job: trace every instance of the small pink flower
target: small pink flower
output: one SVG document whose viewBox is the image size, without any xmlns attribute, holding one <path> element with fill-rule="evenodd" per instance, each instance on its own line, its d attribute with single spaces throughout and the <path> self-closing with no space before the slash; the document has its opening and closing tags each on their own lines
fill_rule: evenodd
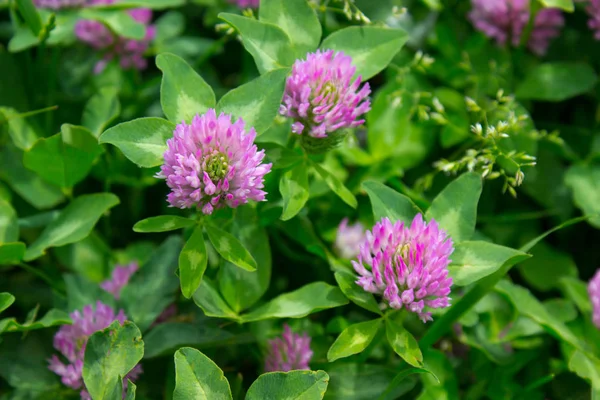
<svg viewBox="0 0 600 400">
<path fill-rule="evenodd" d="M 600 329 L 600 269 L 598 269 L 595 274 L 590 280 L 588 284 L 588 292 L 592 306 L 593 312 L 593 321 L 596 326 Z"/>
<path fill-rule="evenodd" d="M 35 5 L 40 8 L 46 8 L 56 10 L 64 8 L 69 8 L 78 7 L 86 5 L 86 0 L 34 0 Z"/>
<path fill-rule="evenodd" d="M 293 370 L 309 370 L 310 368 L 308 364 L 313 356 L 313 353 L 310 347 L 311 338 L 305 333 L 301 335 L 293 333 L 290 327 L 284 323 L 284 331 L 282 336 L 268 341 L 269 348 L 267 357 L 265 359 L 265 372 L 271 372 L 280 371 L 287 372 Z"/>
<path fill-rule="evenodd" d="M 260 0 L 229 0 L 229 2 L 236 5 L 240 8 L 259 8 Z"/>
<path fill-rule="evenodd" d="M 106 280 L 100 283 L 100 287 L 114 296 L 114 298 L 118 300 L 120 298 L 120 294 L 123 287 L 127 285 L 131 277 L 139 268 L 137 262 L 133 262 L 128 265 L 123 266 L 119 265 L 115 266 L 112 272 L 111 279 Z"/>
<path fill-rule="evenodd" d="M 348 219 L 344 218 L 339 225 L 334 246 L 341 258 L 350 259 L 357 257 L 359 253 L 359 246 L 364 241 L 365 235 L 365 230 L 362 224 L 358 222 L 352 225 L 348 224 Z"/>
<path fill-rule="evenodd" d="M 358 261 L 352 261 L 354 269 L 360 276 L 356 283 L 366 291 L 383 296 L 385 303 L 395 309 L 406 309 L 417 314 L 424 323 L 431 319 L 431 312 L 425 311 L 425 307 L 435 309 L 449 306 L 452 278 L 448 277 L 449 258 L 453 251 L 453 243 L 447 233 L 433 220 L 426 224 L 421 214 L 417 214 L 409 227 L 400 221 L 393 223 L 385 217 L 373 227 L 372 231 L 367 231 L 365 240 L 360 246 Z"/>
<path fill-rule="evenodd" d="M 588 22 L 588 27 L 594 31 L 594 36 L 596 40 L 600 40 L 600 0 L 589 0 L 589 4 L 586 9 L 587 12 L 590 18 Z"/>
<path fill-rule="evenodd" d="M 529 21 L 529 0 L 472 0 L 472 10 L 469 14 L 469 18 L 477 30 L 482 32 L 489 37 L 495 40 L 500 46 L 510 42 L 516 48 L 520 43 L 522 34 Z M 544 55 L 552 39 L 560 36 L 560 30 L 564 24 L 564 19 L 560 9 L 544 8 L 537 13 L 527 45 L 532 52 L 538 55 Z"/>
<path fill-rule="evenodd" d="M 226 206 L 235 208 L 251 200 L 264 201 L 267 193 L 262 190 L 264 186 L 264 177 L 271 169 L 271 164 L 263 164 L 264 150 L 258 151 L 254 141 L 256 133 L 253 127 L 246 133 L 244 120 L 240 119 L 233 123 L 230 115 L 222 114 L 217 117 L 214 109 L 210 109 L 204 114 L 195 116 L 190 124 L 182 123 L 176 126 L 173 137 L 167 141 L 167 149 L 164 154 L 164 163 L 157 177 L 165 179 L 168 186 L 172 190 L 167 199 L 171 206 L 184 209 L 194 207 L 201 209 L 204 214 L 211 214 L 214 209 Z"/>
</svg>

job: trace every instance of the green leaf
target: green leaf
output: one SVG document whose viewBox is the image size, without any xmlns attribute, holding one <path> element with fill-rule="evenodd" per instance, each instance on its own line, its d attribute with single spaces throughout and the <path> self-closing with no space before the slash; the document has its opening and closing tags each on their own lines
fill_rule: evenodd
<svg viewBox="0 0 600 400">
<path fill-rule="evenodd" d="M 179 285 L 175 271 L 177 267 L 177 259 L 182 247 L 182 239 L 178 236 L 170 236 L 153 252 L 150 258 L 133 276 L 127 285 L 121 291 L 121 301 L 125 309 L 125 313 L 129 319 L 135 322 L 142 331 L 146 331 L 148 327 L 152 324 L 163 310 L 175 300 L 175 291 Z"/>
<path fill-rule="evenodd" d="M 383 320 L 379 318 L 374 320 L 353 324 L 346 328 L 337 338 L 330 348 L 327 354 L 327 358 L 328 362 L 332 362 L 338 359 L 360 353 L 367 348 L 374 338 L 378 331 Z"/>
<path fill-rule="evenodd" d="M 190 227 L 196 224 L 196 221 L 188 218 L 172 215 L 164 215 L 160 216 L 152 217 L 139 221 L 134 225 L 133 230 L 135 232 L 140 232 L 144 233 L 153 232 L 164 232 Z"/>
<path fill-rule="evenodd" d="M 99 21 L 106 25 L 115 33 L 119 36 L 129 39 L 140 40 L 144 39 L 146 32 L 146 28 L 143 23 L 138 22 L 128 13 L 117 10 L 103 10 L 96 7 L 88 7 L 81 10 L 80 14 L 83 19 L 87 19 Z"/>
<path fill-rule="evenodd" d="M 11 305 L 15 302 L 15 297 L 11 294 L 6 292 L 2 292 L 1 294 L 0 292 L 0 313 L 7 309 Z"/>
<path fill-rule="evenodd" d="M 303 163 L 302 163 L 295 166 L 281 177 L 279 188 L 283 198 L 283 212 L 281 216 L 281 220 L 286 221 L 297 215 L 302 209 L 308 200 L 309 196 L 308 173 L 307 166 Z"/>
<path fill-rule="evenodd" d="M 173 136 L 174 124 L 166 120 L 159 118 L 149 117 L 151 118 L 141 118 L 122 123 L 105 131 L 99 138 L 99 143 L 109 143 L 114 145 L 120 149 L 127 158 L 139 166 L 146 168 L 150 168 L 158 166 L 163 163 L 163 155 L 167 148 L 166 140 Z"/>
<path fill-rule="evenodd" d="M 18 264 L 23 258 L 25 254 L 26 248 L 25 244 L 21 242 L 14 242 L 12 243 L 5 243 L 0 245 L 0 265 L 11 265 Z"/>
<path fill-rule="evenodd" d="M 137 387 L 136 386 L 131 380 L 127 379 L 127 391 L 124 400 L 135 400 L 136 396 L 136 391 Z"/>
<path fill-rule="evenodd" d="M 303 161 L 303 156 L 297 152 L 293 150 L 288 149 L 278 144 L 274 143 L 263 143 L 259 146 L 265 150 L 266 154 L 266 158 L 267 162 L 272 162 L 272 170 L 279 169 L 285 169 L 290 167 L 302 161 Z"/>
<path fill-rule="evenodd" d="M 382 315 L 377 303 L 372 293 L 367 292 L 355 283 L 357 277 L 352 273 L 340 270 L 335 272 L 335 278 L 340 288 L 346 297 L 354 303 L 363 308 L 372 312 Z"/>
<path fill-rule="evenodd" d="M 433 201 L 425 216 L 427 220 L 435 219 L 441 228 L 445 230 L 456 244 L 472 238 L 474 232 L 477 216 L 477 207 L 482 188 L 482 181 L 480 175 L 473 173 L 465 173 L 453 181 L 444 188 Z"/>
<path fill-rule="evenodd" d="M 586 215 L 593 216 L 589 220 L 590 224 L 600 229 L 600 166 L 588 165 L 574 165 L 568 169 L 565 178 L 565 184 L 572 189 L 574 202 Z"/>
<path fill-rule="evenodd" d="M 190 399 L 201 400 L 223 400 L 232 399 L 231 389 L 228 381 L 221 370 L 212 360 L 196 349 L 186 347 L 179 350 L 175 353 L 176 382 L 172 400 L 186 400 Z"/>
<path fill-rule="evenodd" d="M 213 224 L 207 224 L 205 228 L 209 238 L 216 251 L 226 260 L 247 271 L 254 271 L 258 268 L 256 262 L 252 256 L 244 246 L 237 238 Z"/>
<path fill-rule="evenodd" d="M 265 229 L 259 225 L 259 218 L 255 209 L 251 207 L 240 207 L 236 211 L 231 229 L 256 261 L 258 269 L 254 272 L 246 271 L 229 262 L 221 266 L 219 278 L 219 288 L 228 304 L 238 313 L 254 305 L 267 290 L 270 282 L 272 265 L 271 250 L 269 243 L 269 237 Z"/>
<path fill-rule="evenodd" d="M 304 58 L 308 52 L 314 52 L 320 43 L 322 32 L 321 25 L 318 19 L 315 11 L 306 0 L 262 0 L 259 9 L 259 21 L 266 22 L 275 25 L 282 29 L 290 39 L 292 45 L 298 58 Z"/>
<path fill-rule="evenodd" d="M 88 174 L 97 158 L 104 151 L 98 144 L 97 140 L 87 128 L 63 124 L 60 133 L 48 138 L 40 138 L 29 150 L 25 152 L 23 161 L 25 166 L 36 173 L 48 182 L 61 187 L 71 187 L 85 178 Z"/>
<path fill-rule="evenodd" d="M 50 309 L 42 318 L 36 321 L 28 321 L 21 324 L 14 318 L 8 318 L 0 320 L 0 334 L 7 332 L 26 332 L 60 325 L 71 324 L 72 322 L 68 314 L 62 310 L 54 309 Z"/>
<path fill-rule="evenodd" d="M 275 25 L 229 13 L 220 13 L 218 17 L 228 23 L 239 32 L 242 38 L 242 43 L 247 51 L 252 55 L 259 71 L 262 74 L 273 69 L 288 67 L 294 63 L 295 59 L 292 49 L 290 38 L 285 32 Z"/>
<path fill-rule="evenodd" d="M 357 208 L 357 201 L 355 197 L 337 177 L 318 164 L 313 162 L 313 166 L 317 172 L 326 183 L 331 190 L 335 193 L 347 204 L 353 208 Z"/>
<path fill-rule="evenodd" d="M 418 368 L 423 368 L 423 356 L 418 343 L 411 333 L 406 330 L 402 325 L 394 321 L 390 318 L 386 318 L 386 335 L 389 343 L 397 354 L 409 364 Z"/>
<path fill-rule="evenodd" d="M 90 130 L 97 139 L 105 129 L 114 119 L 118 117 L 121 111 L 121 108 L 118 96 L 118 90 L 113 87 L 106 87 L 104 88 L 100 88 L 90 99 L 85 106 L 82 119 L 82 125 Z"/>
<path fill-rule="evenodd" d="M 30 261 L 44 254 L 46 249 L 52 247 L 57 247 L 76 242 L 83 239 L 88 236 L 97 222 L 103 214 L 111 208 L 119 204 L 119 199 L 114 194 L 108 193 L 100 193 L 98 194 L 84 195 L 77 198 L 61 211 L 60 215 L 47 226 L 36 240 L 30 245 L 25 254 L 25 260 Z"/>
<path fill-rule="evenodd" d="M 3 199 L 0 198 L 0 244 L 8 242 L 14 242 L 18 240 L 19 234 L 19 227 L 18 222 L 17 215 L 11 204 Z"/>
<path fill-rule="evenodd" d="M 560 280 L 560 284 L 562 288 L 566 298 L 570 299 L 584 315 L 592 312 L 592 307 L 587 288 L 587 284 L 577 279 L 572 278 L 568 277 L 564 277 Z"/>
<path fill-rule="evenodd" d="M 204 240 L 203 230 L 202 226 L 197 226 L 183 248 L 179 256 L 179 275 L 181 288 L 183 295 L 190 299 L 199 286 L 207 266 L 208 256 L 205 245 Z"/>
<path fill-rule="evenodd" d="M 543 6 L 547 8 L 559 8 L 565 11 L 569 12 L 573 12 L 575 8 L 574 9 L 574 4 L 573 0 L 538 0 L 539 3 Z"/>
<path fill-rule="evenodd" d="M 158 10 L 169 8 L 175 8 L 181 6 L 185 4 L 185 0 L 121 0 L 115 3 L 103 5 L 97 5 L 96 7 L 102 8 L 121 9 L 138 8 L 143 7 Z"/>
<path fill-rule="evenodd" d="M 522 263 L 518 267 L 519 272 L 531 288 L 542 291 L 548 291 L 559 287 L 561 278 L 566 277 L 577 277 L 578 273 L 578 268 L 572 257 L 567 253 L 561 252 L 544 242 L 540 242 L 531 252 L 532 258 Z"/>
<path fill-rule="evenodd" d="M 161 86 L 161 104 L 164 113 L 170 121 L 177 124 L 183 121 L 190 123 L 193 117 L 197 114 L 203 114 L 210 108 L 215 108 L 216 101 L 214 92 L 201 76 L 197 74 L 187 62 L 178 56 L 168 53 L 164 53 L 157 56 L 156 61 L 157 67 L 162 71 L 163 75 Z"/>
<path fill-rule="evenodd" d="M 393 394 L 395 389 L 400 386 L 403 381 L 405 381 L 408 376 L 415 374 L 433 374 L 426 369 L 405 366 L 394 378 L 390 383 L 383 394 L 377 400 L 390 400 L 394 399 Z"/>
<path fill-rule="evenodd" d="M 521 99 L 526 99 L 546 101 L 559 102 L 588 92 L 594 88 L 597 82 L 597 76 L 593 68 L 588 64 L 568 62 L 555 62 L 542 64 L 532 69 L 518 87 L 516 91 L 516 96 Z"/>
<path fill-rule="evenodd" d="M 219 101 L 217 107 L 217 111 L 232 115 L 234 121 L 241 117 L 246 124 L 246 129 L 253 127 L 259 135 L 267 130 L 272 124 L 279 111 L 285 87 L 286 78 L 289 72 L 289 68 L 281 68 L 270 71 L 251 81 L 235 88 L 224 95 Z M 260 96 L 256 95 L 260 92 Z"/>
<path fill-rule="evenodd" d="M 451 257 L 452 262 L 449 268 L 449 274 L 453 279 L 454 284 L 460 286 L 467 286 L 483 278 L 496 272 L 507 262 L 514 263 L 527 259 L 530 256 L 520 251 L 491 243 L 482 241 L 465 241 L 456 245 L 454 252 Z"/>
<path fill-rule="evenodd" d="M 336 31 L 325 39 L 319 48 L 341 51 L 352 57 L 352 62 L 356 69 L 356 74 L 362 76 L 362 80 L 365 81 L 385 69 L 394 57 L 400 50 L 408 39 L 408 34 L 402 30 L 371 26 L 353 26 Z"/>
<path fill-rule="evenodd" d="M 588 380 L 596 391 L 600 390 L 600 363 L 596 358 L 576 349 L 568 360 L 568 368 L 582 378 Z M 594 399 L 594 396 L 590 397 Z"/>
<path fill-rule="evenodd" d="M 378 221 L 385 217 L 389 218 L 393 222 L 402 221 L 409 225 L 416 214 L 421 212 L 417 206 L 407 197 L 401 194 L 379 182 L 371 181 L 367 181 L 362 184 L 363 189 L 367 192 L 371 201 L 375 220 Z"/>
<path fill-rule="evenodd" d="M 339 289 L 324 282 L 314 282 L 292 292 L 286 293 L 281 295 L 252 311 L 242 316 L 243 322 L 250 322 L 275 318 L 301 318 L 312 313 L 326 309 L 342 306 L 348 304 L 348 300 Z"/>
<path fill-rule="evenodd" d="M 193 294 L 193 299 L 197 306 L 201 308 L 207 316 L 211 317 L 232 319 L 238 321 L 240 317 L 235 313 L 223 299 L 214 285 L 209 279 L 205 278 L 202 281 L 198 290 Z"/>
<path fill-rule="evenodd" d="M 107 328 L 93 334 L 89 339 L 86 346 L 83 370 L 83 378 L 86 388 L 94 400 L 108 399 L 107 394 L 107 389 L 114 385 L 116 381 L 127 375 L 143 357 L 144 351 L 144 344 L 140 331 L 136 325 L 126 320 L 122 327 L 119 322 L 115 321 Z"/>
<path fill-rule="evenodd" d="M 18 10 L 28 26 L 32 33 L 36 36 L 40 35 L 43 27 L 41 18 L 32 0 L 16 0 L 15 2 Z"/>
<path fill-rule="evenodd" d="M 27 150 L 33 145 L 38 138 L 38 134 L 23 116 L 14 109 L 5 107 L 0 107 L 0 129 L 5 122 L 7 125 L 8 132 L 15 146 L 22 150 Z"/>
<path fill-rule="evenodd" d="M 8 146 L 4 146 L 4 150 L 0 148 L 0 176 L 10 185 L 13 190 L 34 207 L 40 209 L 44 209 L 53 207 L 64 200 L 64 196 L 59 188 L 53 185 L 48 184 L 37 175 L 23 166 L 22 159 L 23 157 L 22 152 Z"/>
<path fill-rule="evenodd" d="M 261 375 L 249 388 L 245 400 L 322 400 L 328 387 L 329 377 L 325 371 L 302 371 L 301 370 L 288 372 L 272 372 Z"/>
</svg>

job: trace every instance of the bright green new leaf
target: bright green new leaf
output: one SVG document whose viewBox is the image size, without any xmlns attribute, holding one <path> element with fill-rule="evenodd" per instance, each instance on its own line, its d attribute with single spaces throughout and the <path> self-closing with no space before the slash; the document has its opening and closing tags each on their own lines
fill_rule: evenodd
<svg viewBox="0 0 600 400">
<path fill-rule="evenodd" d="M 15 302 L 15 297 L 11 294 L 6 292 L 2 292 L 1 294 L 0 292 L 0 313 L 5 310 L 11 305 Z"/>
<path fill-rule="evenodd" d="M 312 313 L 331 308 L 342 306 L 348 304 L 348 300 L 338 288 L 323 282 L 313 282 L 298 289 L 292 292 L 286 293 L 281 295 L 252 311 L 242 316 L 243 322 L 249 322 L 275 318 L 301 318 Z"/>
<path fill-rule="evenodd" d="M 544 101 L 559 102 L 586 93 L 593 89 L 597 82 L 598 78 L 593 68 L 589 64 L 566 62 L 555 62 L 542 64 L 532 69 L 517 88 L 516 92 L 516 96 L 521 99 L 527 99 Z"/>
<path fill-rule="evenodd" d="M 406 224 L 410 224 L 416 214 L 421 212 L 417 206 L 407 197 L 401 194 L 379 182 L 371 181 L 367 181 L 362 184 L 363 188 L 369 196 L 372 206 L 375 220 L 378 221 L 385 217 L 389 218 L 393 222 L 398 221 L 402 221 Z"/>
<path fill-rule="evenodd" d="M 163 155 L 167 147 L 166 141 L 173 136 L 175 125 L 169 121 L 159 118 L 149 117 L 151 118 L 141 118 L 122 123 L 105 131 L 99 138 L 99 143 L 109 143 L 114 145 L 120 149 L 127 158 L 136 164 L 141 167 L 148 168 L 159 166 L 163 163 Z"/>
<path fill-rule="evenodd" d="M 179 275 L 181 288 L 183 295 L 187 298 L 191 298 L 200 284 L 207 266 L 208 256 L 205 245 L 202 226 L 197 226 L 189 239 L 184 246 L 179 256 Z"/>
<path fill-rule="evenodd" d="M 320 43 L 322 32 L 321 24 L 318 19 L 315 10 L 309 4 L 307 0 L 262 0 L 259 9 L 259 20 L 265 22 L 273 24 L 282 29 L 289 37 L 295 53 L 300 58 L 305 58 L 306 54 L 310 52 L 314 52 Z"/>
<path fill-rule="evenodd" d="M 97 158 L 103 151 L 97 140 L 87 128 L 64 124 L 61 128 L 61 133 L 55 135 L 48 138 L 40 138 L 30 149 L 25 152 L 23 161 L 25 166 L 37 174 L 48 182 L 61 187 L 71 187 L 85 178 L 88 174 Z"/>
<path fill-rule="evenodd" d="M 353 208 L 357 208 L 357 201 L 355 197 L 352 193 L 337 177 L 327 170 L 316 163 L 312 163 L 313 167 L 333 192 L 337 194 L 344 202 Z"/>
<path fill-rule="evenodd" d="M 573 12 L 575 8 L 574 9 L 574 4 L 573 0 L 538 0 L 539 3 L 543 6 L 547 8 L 559 8 L 565 11 L 569 12 Z"/>
<path fill-rule="evenodd" d="M 245 400 L 322 400 L 328 387 L 329 377 L 325 371 L 299 371 L 281 372 L 272 372 L 261 375 L 249 388 Z"/>
<path fill-rule="evenodd" d="M 44 254 L 46 249 L 50 247 L 57 247 L 76 242 L 83 239 L 88 236 L 95 225 L 102 215 L 111 208 L 119 204 L 119 199 L 113 193 L 100 193 L 96 194 L 84 195 L 75 199 L 66 207 L 61 212 L 57 219 L 53 220 L 42 232 L 38 238 L 30 245 L 25 254 L 25 260 L 30 261 Z"/>
<path fill-rule="evenodd" d="M 281 220 L 286 221 L 297 215 L 302 209 L 308 200 L 309 196 L 308 173 L 307 168 L 304 163 L 300 163 L 284 174 L 281 178 L 279 188 L 283 198 L 283 212 L 281 216 Z"/>
<path fill-rule="evenodd" d="M 362 352 L 371 343 L 378 331 L 383 320 L 379 318 L 373 320 L 354 324 L 345 329 L 337 338 L 330 348 L 327 354 L 327 358 L 330 363 L 338 359 L 350 356 Z"/>
<path fill-rule="evenodd" d="M 217 113 L 223 112 L 231 115 L 234 121 L 241 118 L 245 121 L 247 130 L 253 127 L 259 135 L 264 132 L 272 125 L 274 118 L 278 115 L 285 87 L 286 78 L 290 70 L 287 68 L 280 68 L 268 72 L 257 78 L 230 91 L 223 96 L 219 101 L 217 105 Z M 256 95 L 260 92 L 260 96 Z"/>
<path fill-rule="evenodd" d="M 457 244 L 451 257 L 452 263 L 449 267 L 449 274 L 453 279 L 454 284 L 460 286 L 467 286 L 499 270 L 505 263 L 525 260 L 529 257 L 526 253 L 506 247 L 483 241 L 466 241 Z"/>
<path fill-rule="evenodd" d="M 231 391 L 228 380 L 224 375 L 222 370 L 209 358 L 198 350 L 188 347 L 184 347 L 177 351 L 174 356 L 175 360 L 176 379 L 173 400 L 228 400 L 232 399 Z"/>
<path fill-rule="evenodd" d="M 116 320 L 107 328 L 93 334 L 89 339 L 86 346 L 83 370 L 83 378 L 86 388 L 94 400 L 111 399 L 107 395 L 108 389 L 115 385 L 115 381 L 120 380 L 129 373 L 142 358 L 144 353 L 144 343 L 139 329 L 134 323 L 127 321 L 122 325 Z"/>
<path fill-rule="evenodd" d="M 386 318 L 386 335 L 389 343 L 397 354 L 409 364 L 418 368 L 423 368 L 423 356 L 418 343 L 411 333 L 406 330 L 402 325 L 394 321 L 390 318 Z"/>
<path fill-rule="evenodd" d="M 441 228 L 445 230 L 455 243 L 471 239 L 474 232 L 477 216 L 477 207 L 482 189 L 482 181 L 480 175 L 473 173 L 465 173 L 453 181 L 444 188 L 433 201 L 425 216 L 427 220 L 435 219 Z"/>
<path fill-rule="evenodd" d="M 355 283 L 357 276 L 349 272 L 339 270 L 335 272 L 335 278 L 340 288 L 346 297 L 354 303 L 363 308 L 370 311 L 381 315 L 381 311 L 378 306 L 373 294 L 366 291 Z"/>
<path fill-rule="evenodd" d="M 193 117 L 197 114 L 203 114 L 210 108 L 215 108 L 216 102 L 215 95 L 212 89 L 204 80 L 187 62 L 178 56 L 168 53 L 164 53 L 157 56 L 156 62 L 157 67 L 162 71 L 163 75 L 161 86 L 161 104 L 164 113 L 171 122 L 178 124 L 183 121 L 190 123 Z"/>
<path fill-rule="evenodd" d="M 273 69 L 282 68 L 291 66 L 295 60 L 289 36 L 285 32 L 275 25 L 259 21 L 254 19 L 227 13 L 220 13 L 219 18 L 223 20 L 235 28 L 240 34 L 242 38 L 242 42 L 247 51 L 253 56 L 259 72 L 262 74 Z"/>
<path fill-rule="evenodd" d="M 19 236 L 19 227 L 18 222 L 17 215 L 11 204 L 3 199 L 0 198 L 0 244 L 17 241 Z"/>
<path fill-rule="evenodd" d="M 223 230 L 214 224 L 207 224 L 205 228 L 211 242 L 216 251 L 226 260 L 247 271 L 255 271 L 257 267 L 256 261 L 240 241 L 228 232 Z"/>
<path fill-rule="evenodd" d="M 115 118 L 119 116 L 121 109 L 117 89 L 113 87 L 106 87 L 101 89 L 89 99 L 85 106 L 82 119 L 82 125 L 90 130 L 97 139 L 105 129 Z"/>
<path fill-rule="evenodd" d="M 363 82 L 372 77 L 387 67 L 393 58 L 400 50 L 408 39 L 408 34 L 401 30 L 375 26 L 352 26 L 337 31 L 325 38 L 320 48 L 325 50 L 330 49 L 337 51 L 342 51 L 347 55 L 352 56 L 352 63 L 356 68 L 356 75 L 361 75 Z"/>
<path fill-rule="evenodd" d="M 151 217 L 137 222 L 133 227 L 133 231 L 145 233 L 152 232 L 165 232 L 193 226 L 197 222 L 188 218 L 172 215 L 164 215 L 162 216 Z"/>
<path fill-rule="evenodd" d="M 201 308 L 205 314 L 210 317 L 233 319 L 234 320 L 239 320 L 240 318 L 229 306 L 221 296 L 214 284 L 209 279 L 204 278 L 201 283 L 199 289 L 193 294 L 193 299 L 197 306 Z"/>
</svg>

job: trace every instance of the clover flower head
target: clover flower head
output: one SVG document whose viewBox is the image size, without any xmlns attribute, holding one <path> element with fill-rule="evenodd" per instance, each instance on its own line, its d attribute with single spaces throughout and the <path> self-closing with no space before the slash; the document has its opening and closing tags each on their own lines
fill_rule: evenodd
<svg viewBox="0 0 600 400">
<path fill-rule="evenodd" d="M 426 308 L 435 309 L 449 306 L 452 278 L 448 277 L 449 258 L 453 251 L 453 243 L 445 231 L 433 220 L 426 224 L 421 214 L 417 214 L 409 227 L 400 221 L 393 223 L 385 217 L 373 227 L 372 231 L 366 231 L 366 238 L 360 246 L 358 260 L 351 263 L 360 277 L 355 282 L 366 291 L 383 296 L 385 305 L 395 309 L 406 309 L 417 314 L 424 323 L 432 319 L 431 314 Z"/>
<path fill-rule="evenodd" d="M 500 45 L 504 45 L 510 42 L 512 46 L 516 47 L 520 44 L 522 35 L 528 23 L 530 14 L 529 5 L 529 0 L 472 0 L 472 9 L 468 16 L 475 28 L 494 40 Z M 564 17 L 559 9 L 551 8 L 544 8 L 537 13 L 527 45 L 532 52 L 540 56 L 545 54 L 552 39 L 560 36 L 560 30 L 564 24 Z"/>
<path fill-rule="evenodd" d="M 355 77 L 356 68 L 352 62 L 352 58 L 342 52 L 336 52 L 332 50 L 318 50 L 314 53 L 309 53 L 305 60 L 297 60 L 293 66 L 291 74 L 287 79 L 283 100 L 280 110 L 280 114 L 291 118 L 295 121 L 292 126 L 292 131 L 297 134 L 314 138 L 321 139 L 328 137 L 339 130 L 346 128 L 356 127 L 364 124 L 365 120 L 360 118 L 364 114 L 370 110 L 370 101 L 368 97 L 371 91 L 368 82 L 361 87 L 361 76 Z"/>
<path fill-rule="evenodd" d="M 133 262 L 127 265 L 116 265 L 112 272 L 111 278 L 100 283 L 100 287 L 114 296 L 114 298 L 118 300 L 120 298 L 120 294 L 123 287 L 127 285 L 131 277 L 139 268 L 138 264 L 137 262 Z"/>
<path fill-rule="evenodd" d="M 229 0 L 229 2 L 236 5 L 240 8 L 258 8 L 260 3 L 260 0 Z"/>
<path fill-rule="evenodd" d="M 357 257 L 359 253 L 359 245 L 364 241 L 365 235 L 365 230 L 363 226 L 360 222 L 350 225 L 348 219 L 344 218 L 339 225 L 334 245 L 335 248 L 340 257 L 347 259 L 351 259 Z"/>
<path fill-rule="evenodd" d="M 205 214 L 211 214 L 214 209 L 226 206 L 235 208 L 251 200 L 264 201 L 267 193 L 262 190 L 264 186 L 264 177 L 271 169 L 271 164 L 263 164 L 264 150 L 258 151 L 254 141 L 257 132 L 252 127 L 246 132 L 244 121 L 240 118 L 234 124 L 230 115 L 222 114 L 217 117 L 215 109 L 210 109 L 204 114 L 195 116 L 190 124 L 182 123 L 176 126 L 173 137 L 167 141 L 167 149 L 164 154 L 164 163 L 157 177 L 164 178 L 171 191 L 167 198 L 171 206 L 181 208 L 197 207 Z"/>
<path fill-rule="evenodd" d="M 40 8 L 45 8 L 49 9 L 56 10 L 64 8 L 69 8 L 78 7 L 86 5 L 86 0 L 34 0 L 35 5 Z"/>
<path fill-rule="evenodd" d="M 271 372 L 280 371 L 287 372 L 293 370 L 306 370 L 310 369 L 308 364 L 313 356 L 313 352 L 310 347 L 311 339 L 306 332 L 302 335 L 294 333 L 288 325 L 284 323 L 284 329 L 282 336 L 268 341 L 268 353 L 265 359 L 265 372 Z"/>
<path fill-rule="evenodd" d="M 596 40 L 600 40 L 600 0 L 590 0 L 586 10 L 589 16 L 588 25 L 590 29 L 594 31 L 594 37 Z"/>
<path fill-rule="evenodd" d="M 73 389 L 81 389 L 81 398 L 85 400 L 91 399 L 83 382 L 82 374 L 85 350 L 89 337 L 96 332 L 110 326 L 115 320 L 123 324 L 127 318 L 121 309 L 116 315 L 115 310 L 111 307 L 98 301 L 95 306 L 89 305 L 85 306 L 81 312 L 77 310 L 70 314 L 72 325 L 63 325 L 55 335 L 53 343 L 55 349 L 59 351 L 68 362 L 64 364 L 57 355 L 53 355 L 49 362 L 49 369 L 60 376 L 63 384 Z M 127 375 L 127 379 L 135 380 L 142 372 L 142 366 L 138 365 Z"/>
<path fill-rule="evenodd" d="M 588 292 L 592 306 L 593 312 L 593 321 L 596 326 L 600 329 L 600 269 L 598 269 L 595 274 L 590 280 L 588 284 Z"/>
</svg>

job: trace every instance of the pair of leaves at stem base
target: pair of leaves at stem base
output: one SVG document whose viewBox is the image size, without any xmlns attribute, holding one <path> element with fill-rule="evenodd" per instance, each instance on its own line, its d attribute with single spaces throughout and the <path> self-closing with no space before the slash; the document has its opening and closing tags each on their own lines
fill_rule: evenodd
<svg viewBox="0 0 600 400">
<path fill-rule="evenodd" d="M 227 261 L 247 271 L 256 271 L 257 263 L 250 253 L 238 239 L 228 232 L 222 229 L 213 223 L 200 224 L 196 221 L 187 218 L 176 216 L 157 216 L 140 221 L 132 228 L 137 232 L 164 232 L 177 229 L 194 227 L 191 235 L 185 244 L 179 256 L 179 274 L 182 292 L 186 298 L 191 298 L 194 293 L 201 283 L 208 264 L 208 255 L 205 244 L 204 233 L 206 233 L 215 250 Z"/>
</svg>

